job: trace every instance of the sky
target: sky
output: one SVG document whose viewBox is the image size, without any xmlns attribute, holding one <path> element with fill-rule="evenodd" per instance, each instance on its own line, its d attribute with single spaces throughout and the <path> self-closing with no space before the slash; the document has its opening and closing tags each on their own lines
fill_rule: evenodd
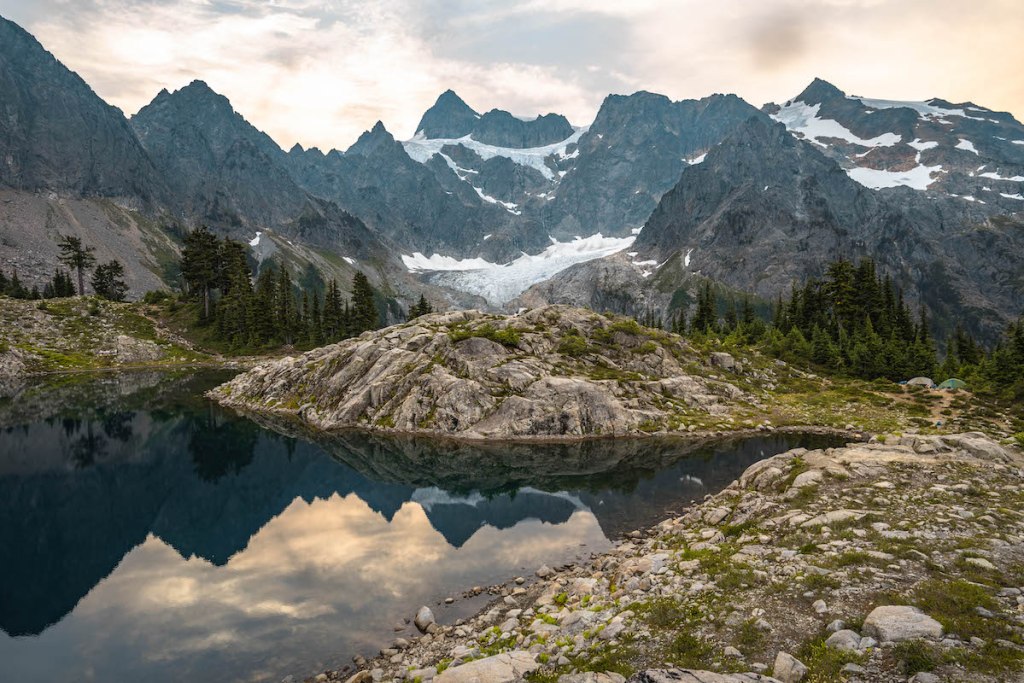
<svg viewBox="0 0 1024 683">
<path fill-rule="evenodd" d="M 81 75 L 101 97 L 131 116 L 164 88 L 173 91 L 199 78 L 230 99 L 236 110 L 282 145 L 344 149 L 379 119 L 399 140 L 413 136 L 421 114 L 449 87 L 480 112 L 499 107 L 522 117 L 558 111 L 576 125 L 589 125 L 606 94 L 649 90 L 680 99 L 734 92 L 756 105 L 793 98 L 817 75 L 850 94 L 890 99 L 970 101 L 1024 118 L 1024 0 L 506 0 L 0 0 L 0 14 L 28 29 L 67 66 Z"/>
</svg>

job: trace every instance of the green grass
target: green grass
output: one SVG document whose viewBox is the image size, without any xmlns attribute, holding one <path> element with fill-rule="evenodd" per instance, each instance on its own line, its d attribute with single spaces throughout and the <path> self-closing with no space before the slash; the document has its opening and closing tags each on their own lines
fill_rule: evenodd
<svg viewBox="0 0 1024 683">
<path fill-rule="evenodd" d="M 943 663 L 944 658 L 942 652 L 934 645 L 922 640 L 912 640 L 896 644 L 892 650 L 892 656 L 897 662 L 902 673 L 909 676 L 922 672 L 932 672 Z"/>
<path fill-rule="evenodd" d="M 841 672 L 843 667 L 849 663 L 859 664 L 866 660 L 865 656 L 857 653 L 830 647 L 825 644 L 826 636 L 822 635 L 800 646 L 795 656 L 807 666 L 808 674 L 804 683 L 831 683 L 842 680 Z"/>
<path fill-rule="evenodd" d="M 485 338 L 508 347 L 517 347 L 521 340 L 521 336 L 519 331 L 511 327 L 499 329 L 490 323 L 485 323 L 476 327 L 470 327 L 464 324 L 457 324 L 449 327 L 448 334 L 452 341 L 456 343 L 474 337 Z"/>
</svg>

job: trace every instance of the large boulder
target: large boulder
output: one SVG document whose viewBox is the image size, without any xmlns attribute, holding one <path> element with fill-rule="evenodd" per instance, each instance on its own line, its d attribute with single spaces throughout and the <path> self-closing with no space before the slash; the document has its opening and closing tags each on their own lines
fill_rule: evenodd
<svg viewBox="0 0 1024 683">
<path fill-rule="evenodd" d="M 925 638 L 938 639 L 943 635 L 943 628 L 941 624 L 917 608 L 909 606 L 881 606 L 875 608 L 866 618 L 862 629 L 864 634 L 874 637 L 883 642 L 889 641 L 894 642 Z"/>
<path fill-rule="evenodd" d="M 447 669 L 434 679 L 435 683 L 510 683 L 522 679 L 540 666 L 535 660 L 535 655 L 525 651 L 514 651 L 485 658 Z"/>
<path fill-rule="evenodd" d="M 430 608 L 426 606 L 422 606 L 417 612 L 414 618 L 414 624 L 421 632 L 425 632 L 435 623 L 436 623 L 434 614 Z"/>
<path fill-rule="evenodd" d="M 773 672 L 776 678 L 784 683 L 800 683 L 807 676 L 808 670 L 807 666 L 790 654 L 785 652 L 780 651 L 777 655 L 774 663 Z"/>
</svg>

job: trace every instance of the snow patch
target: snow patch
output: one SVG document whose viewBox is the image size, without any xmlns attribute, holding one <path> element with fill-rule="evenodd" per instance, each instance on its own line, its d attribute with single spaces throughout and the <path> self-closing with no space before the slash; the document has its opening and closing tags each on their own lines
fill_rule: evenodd
<svg viewBox="0 0 1024 683">
<path fill-rule="evenodd" d="M 1014 194 L 1000 193 L 1001 196 L 1008 199 L 1012 199 L 1022 201 L 1024 201 L 1024 195 L 1020 194 Z"/>
<path fill-rule="evenodd" d="M 889 171 L 858 167 L 846 169 L 847 174 L 855 181 L 864 186 L 873 189 L 880 189 L 904 186 L 921 191 L 926 190 L 933 181 L 932 175 L 943 170 L 941 166 L 925 166 L 920 164 L 914 168 L 907 171 Z"/>
<path fill-rule="evenodd" d="M 687 250 L 687 251 L 684 258 L 684 267 L 689 267 L 691 259 L 691 255 L 694 250 L 692 247 L 691 249 Z"/>
<path fill-rule="evenodd" d="M 441 149 L 446 145 L 461 145 L 475 152 L 485 160 L 498 156 L 508 158 L 517 164 L 537 169 L 547 180 L 555 180 L 555 174 L 544 161 L 553 154 L 563 158 L 574 158 L 576 150 L 572 156 L 566 156 L 565 150 L 570 144 L 577 143 L 588 127 L 576 127 L 573 135 L 563 141 L 540 147 L 520 149 L 500 147 L 479 142 L 468 135 L 461 138 L 434 139 L 428 138 L 420 131 L 412 139 L 402 143 L 407 154 L 413 159 L 424 164 L 433 156 L 441 153 Z M 450 166 L 455 163 L 447 160 Z"/>
<path fill-rule="evenodd" d="M 253 239 L 248 242 L 250 248 L 253 255 L 257 262 L 261 264 L 277 252 L 277 247 L 273 240 L 267 237 L 262 231 L 258 231 Z"/>
<path fill-rule="evenodd" d="M 488 203 L 497 204 L 502 206 L 510 213 L 514 215 L 521 215 L 521 211 L 517 210 L 518 205 L 511 202 L 506 202 L 490 196 L 486 194 L 479 188 L 472 186 L 473 188 L 481 199 Z"/>
<path fill-rule="evenodd" d="M 936 141 L 922 141 L 919 139 L 915 139 L 915 140 L 907 144 L 918 151 L 924 151 L 938 147 L 939 143 Z"/>
<path fill-rule="evenodd" d="M 493 304 L 503 304 L 517 296 L 534 284 L 549 279 L 563 270 L 573 265 L 604 257 L 625 250 L 633 244 L 635 236 L 621 238 L 605 237 L 600 233 L 584 238 L 577 238 L 569 242 L 560 242 L 551 237 L 552 244 L 540 254 L 525 254 L 506 264 L 496 264 L 481 258 L 459 259 L 434 253 L 428 257 L 418 252 L 402 256 L 403 263 L 410 272 L 438 273 L 445 284 L 483 297 Z"/>
<path fill-rule="evenodd" d="M 873 109 L 908 108 L 917 112 L 919 116 L 923 118 L 938 119 L 940 123 L 952 124 L 943 118 L 948 116 L 954 116 L 976 120 L 985 120 L 985 118 L 969 116 L 964 109 L 949 109 L 932 104 L 936 99 L 922 102 L 890 100 L 865 98 L 856 96 L 850 96 L 846 99 L 857 100 L 867 107 Z"/>
<path fill-rule="evenodd" d="M 707 151 L 697 157 L 690 159 L 683 159 L 690 165 L 696 165 L 700 164 L 705 161 L 707 155 Z"/>
<path fill-rule="evenodd" d="M 827 147 L 826 143 L 820 142 L 818 138 L 835 138 L 866 147 L 890 147 L 901 142 L 903 137 L 892 133 L 886 133 L 871 139 L 862 139 L 837 121 L 817 117 L 821 104 L 811 106 L 799 101 L 789 103 L 770 117 L 784 124 L 789 131 L 799 134 L 818 145 Z"/>
<path fill-rule="evenodd" d="M 979 155 L 979 153 L 972 142 L 963 138 L 960 138 L 958 143 L 954 148 L 964 150 L 974 153 L 975 155 Z"/>
<path fill-rule="evenodd" d="M 981 172 L 980 177 L 998 180 L 1016 182 L 1024 182 L 1024 176 L 1019 176 L 1007 177 L 1001 176 L 995 172 L 987 172 L 982 174 Z"/>
<path fill-rule="evenodd" d="M 355 260 L 350 257 L 344 256 L 343 255 L 343 260 L 350 265 L 355 265 Z"/>
</svg>

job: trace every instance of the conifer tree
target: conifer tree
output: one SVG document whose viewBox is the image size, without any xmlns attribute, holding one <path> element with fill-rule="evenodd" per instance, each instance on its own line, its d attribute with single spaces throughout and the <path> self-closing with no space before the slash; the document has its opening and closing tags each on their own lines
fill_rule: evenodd
<svg viewBox="0 0 1024 683">
<path fill-rule="evenodd" d="M 291 278 L 286 267 L 282 265 L 278 272 L 278 279 L 276 300 L 277 306 L 277 328 L 279 332 L 279 337 L 285 345 L 290 345 L 294 343 L 296 311 Z"/>
<path fill-rule="evenodd" d="M 129 286 L 123 281 L 124 269 L 121 263 L 116 259 L 96 267 L 91 282 L 93 289 L 98 296 L 113 301 L 123 301 Z"/>
<path fill-rule="evenodd" d="M 253 336 L 254 319 L 252 282 L 244 245 L 231 239 L 225 239 L 220 248 L 218 280 L 221 297 L 216 310 L 218 329 L 222 338 L 236 346 L 241 346 L 249 343 Z"/>
<path fill-rule="evenodd" d="M 367 278 L 363 273 L 358 272 L 353 276 L 352 291 L 352 303 L 350 332 L 353 336 L 357 336 L 363 332 L 380 328 L 380 317 L 375 302 L 374 291 Z"/>
<path fill-rule="evenodd" d="M 61 236 L 58 245 L 60 250 L 59 261 L 78 273 L 78 296 L 84 296 L 84 271 L 91 268 L 95 265 L 94 249 L 92 247 L 84 246 L 80 238 L 73 236 Z"/>
<path fill-rule="evenodd" d="M 259 344 L 270 344 L 277 336 L 277 272 L 271 262 L 260 270 L 255 287 L 254 296 L 255 303 L 253 312 L 254 322 L 254 337 Z"/>
<path fill-rule="evenodd" d="M 709 333 L 714 332 L 717 325 L 717 301 L 710 282 L 704 282 L 698 292 L 697 306 L 693 320 L 691 324 L 691 329 L 696 332 L 705 333 Z"/>
<path fill-rule="evenodd" d="M 202 302 L 204 320 L 209 319 L 211 315 L 212 299 L 212 291 L 217 285 L 220 279 L 220 246 L 218 238 L 204 226 L 187 234 L 184 239 L 184 247 L 181 260 L 181 272 L 190 294 Z"/>
</svg>

